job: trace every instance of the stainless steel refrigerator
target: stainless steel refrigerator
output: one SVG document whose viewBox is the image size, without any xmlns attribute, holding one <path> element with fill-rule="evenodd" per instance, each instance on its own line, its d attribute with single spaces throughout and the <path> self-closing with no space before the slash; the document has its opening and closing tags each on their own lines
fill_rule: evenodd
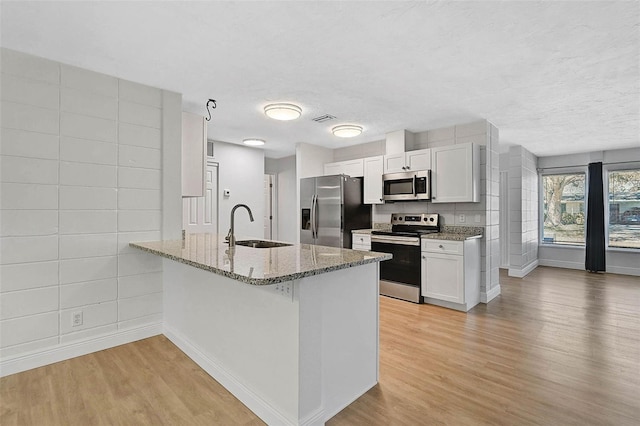
<svg viewBox="0 0 640 426">
<path fill-rule="evenodd" d="M 301 243 L 347 248 L 351 248 L 352 238 L 351 231 L 355 229 L 366 229 L 371 228 L 371 206 L 363 204 L 363 185 L 362 178 L 353 178 L 346 175 L 333 175 L 300 179 L 300 206 L 301 222 L 300 239 Z"/>
</svg>

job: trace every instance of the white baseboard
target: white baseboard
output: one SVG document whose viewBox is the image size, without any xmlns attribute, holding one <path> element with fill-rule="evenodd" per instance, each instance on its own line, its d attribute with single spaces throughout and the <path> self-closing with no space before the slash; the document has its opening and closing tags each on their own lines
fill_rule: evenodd
<svg viewBox="0 0 640 426">
<path fill-rule="evenodd" d="M 546 266 L 562 268 L 584 270 L 585 267 L 584 262 L 580 263 L 576 262 L 562 261 L 550 259 L 539 259 L 538 262 L 540 266 Z"/>
<path fill-rule="evenodd" d="M 59 345 L 48 349 L 36 351 L 26 354 L 13 357 L 0 361 L 0 377 L 2 377 L 51 364 L 73 358 L 135 341 L 162 334 L 162 324 L 158 323 L 120 331 L 110 334 Z"/>
<path fill-rule="evenodd" d="M 480 294 L 480 299 L 481 303 L 488 303 L 496 297 L 501 294 L 501 288 L 499 284 L 498 285 L 489 290 L 489 292 L 484 292 Z"/>
<path fill-rule="evenodd" d="M 535 260 L 535 261 L 531 263 L 525 267 L 520 269 L 513 268 L 509 268 L 508 273 L 509 277 L 515 277 L 522 278 L 529 274 L 532 271 L 538 266 L 539 266 L 539 260 Z"/>
<path fill-rule="evenodd" d="M 606 268 L 606 272 L 609 273 L 628 275 L 636 276 L 640 276 L 640 269 L 636 268 L 627 267 L 611 266 L 607 266 Z"/>
<path fill-rule="evenodd" d="M 164 324 L 164 335 L 170 340 L 190 358 L 238 399 L 248 408 L 265 422 L 270 425 L 279 425 L 294 426 L 297 424 L 281 415 L 278 411 L 258 395 L 243 384 L 221 366 L 221 364 L 210 358 L 180 334 Z M 316 417 L 323 418 L 323 412 L 318 413 L 313 413 L 309 421 L 315 421 Z"/>
</svg>

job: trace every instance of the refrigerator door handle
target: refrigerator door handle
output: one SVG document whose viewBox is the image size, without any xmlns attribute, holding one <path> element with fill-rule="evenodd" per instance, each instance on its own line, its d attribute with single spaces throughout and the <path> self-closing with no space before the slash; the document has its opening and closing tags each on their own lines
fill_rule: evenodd
<svg viewBox="0 0 640 426">
<path fill-rule="evenodd" d="M 318 236 L 319 221 L 318 218 L 318 195 L 315 196 L 314 213 L 314 223 L 315 237 L 317 240 Z"/>
<path fill-rule="evenodd" d="M 312 239 L 316 239 L 316 208 L 315 210 L 316 202 L 316 196 L 315 193 L 312 197 L 311 208 L 310 217 L 311 227 Z"/>
</svg>

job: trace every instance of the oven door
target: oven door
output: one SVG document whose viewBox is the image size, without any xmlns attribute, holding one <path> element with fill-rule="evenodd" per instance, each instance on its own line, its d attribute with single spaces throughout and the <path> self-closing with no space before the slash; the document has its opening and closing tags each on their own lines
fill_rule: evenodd
<svg viewBox="0 0 640 426">
<path fill-rule="evenodd" d="M 419 238 L 408 238 L 384 236 L 372 236 L 372 251 L 387 253 L 394 255 L 392 259 L 380 263 L 380 279 L 393 282 L 401 283 L 419 288 L 421 281 L 421 259 L 420 242 Z"/>
</svg>

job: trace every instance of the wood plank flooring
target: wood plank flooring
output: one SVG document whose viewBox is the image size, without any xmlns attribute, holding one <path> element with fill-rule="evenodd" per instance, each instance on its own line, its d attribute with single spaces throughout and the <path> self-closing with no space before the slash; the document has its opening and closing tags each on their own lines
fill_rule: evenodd
<svg viewBox="0 0 640 426">
<path fill-rule="evenodd" d="M 540 267 L 522 280 L 501 275 L 502 295 L 487 305 L 479 305 L 467 314 L 428 305 L 417 305 L 381 296 L 381 328 L 380 383 L 329 421 L 328 425 L 640 425 L 640 278 L 636 277 Z M 0 379 L 0 425 L 244 425 L 263 424 L 260 420 L 165 338 L 159 336 Z"/>
</svg>

